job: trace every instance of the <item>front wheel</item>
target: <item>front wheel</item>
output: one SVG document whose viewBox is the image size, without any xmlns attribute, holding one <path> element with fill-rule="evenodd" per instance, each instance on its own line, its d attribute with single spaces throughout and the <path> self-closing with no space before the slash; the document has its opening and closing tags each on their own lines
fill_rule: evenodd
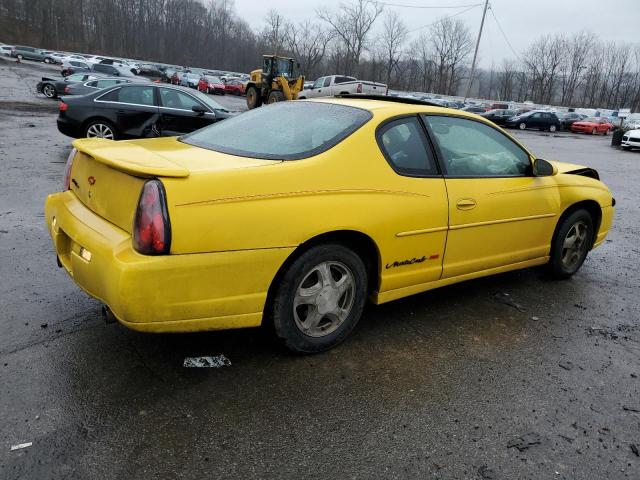
<svg viewBox="0 0 640 480">
<path fill-rule="evenodd" d="M 252 85 L 247 88 L 246 95 L 246 100 L 248 109 L 253 109 L 262 106 L 262 98 L 259 91 L 256 87 Z"/>
<path fill-rule="evenodd" d="M 595 128 L 593 128 L 591 132 L 592 135 L 596 135 L 597 133 L 597 129 Z"/>
<path fill-rule="evenodd" d="M 525 130 L 526 128 L 526 124 L 523 122 L 518 125 L 518 126 L 520 130 Z"/>
<path fill-rule="evenodd" d="M 313 247 L 302 254 L 287 269 L 275 291 L 270 311 L 276 335 L 289 350 L 298 353 L 315 353 L 327 350 L 342 342 L 353 330 L 361 317 L 366 300 L 368 280 L 365 266 L 361 258 L 354 252 L 343 245 L 332 244 Z"/>
<path fill-rule="evenodd" d="M 283 92 L 279 90 L 274 90 L 269 93 L 268 98 L 268 104 L 271 104 L 283 101 L 285 100 L 285 96 Z"/>
<path fill-rule="evenodd" d="M 48 58 L 46 58 L 42 61 L 46 64 L 50 64 L 51 62 L 52 61 Z"/>
<path fill-rule="evenodd" d="M 608 136 L 609 130 L 607 129 L 605 130 L 604 130 L 603 134 L 604 136 Z"/>
<path fill-rule="evenodd" d="M 23 60 L 23 56 L 22 54 L 18 54 L 16 57 L 17 59 L 21 61 Z"/>
<path fill-rule="evenodd" d="M 577 272 L 583 263 L 592 245 L 594 236 L 594 231 L 593 220 L 589 212 L 583 209 L 578 209 L 562 220 L 558 227 L 551 246 L 551 258 L 549 264 L 552 275 L 557 278 L 568 278 Z"/>
</svg>

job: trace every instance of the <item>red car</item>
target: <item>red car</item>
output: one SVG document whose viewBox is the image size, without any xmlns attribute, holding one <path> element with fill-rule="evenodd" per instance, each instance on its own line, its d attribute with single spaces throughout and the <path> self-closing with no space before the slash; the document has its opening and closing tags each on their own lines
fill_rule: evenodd
<svg viewBox="0 0 640 480">
<path fill-rule="evenodd" d="M 241 95 L 244 93 L 244 86 L 242 81 L 235 79 L 228 79 L 225 84 L 225 91 L 230 94 Z"/>
<path fill-rule="evenodd" d="M 590 117 L 580 121 L 575 122 L 570 126 L 571 131 L 576 133 L 580 132 L 585 133 L 589 133 L 593 135 L 600 134 L 607 135 L 609 131 L 614 127 L 607 119 L 601 118 Z"/>
<path fill-rule="evenodd" d="M 225 85 L 218 77 L 210 76 L 202 76 L 199 82 L 197 87 L 199 91 L 207 93 L 219 94 L 224 95 L 225 93 Z"/>
</svg>

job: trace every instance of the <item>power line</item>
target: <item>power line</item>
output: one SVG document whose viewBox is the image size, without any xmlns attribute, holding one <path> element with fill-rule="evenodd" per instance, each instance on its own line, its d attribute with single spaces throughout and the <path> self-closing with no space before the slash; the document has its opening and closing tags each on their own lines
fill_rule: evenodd
<svg viewBox="0 0 640 480">
<path fill-rule="evenodd" d="M 507 44 L 516 57 L 520 58 L 520 55 L 513 47 L 501 26 L 494 12 L 493 5 L 489 3 L 489 9 L 493 18 L 495 21 L 501 33 Z"/>
<path fill-rule="evenodd" d="M 452 18 L 465 13 L 483 4 L 476 4 L 474 5 L 469 7 L 464 10 L 448 16 L 442 17 L 435 21 L 425 25 L 416 28 L 411 30 L 409 30 L 409 33 L 415 32 L 415 31 L 430 27 L 431 26 L 445 19 Z"/>
<path fill-rule="evenodd" d="M 414 5 L 402 4 L 386 2 L 377 2 L 383 5 L 395 7 L 407 8 L 424 9 L 454 9 L 470 7 L 480 6 L 480 3 L 476 4 L 459 5 L 455 6 L 451 5 L 445 6 L 436 6 Z"/>
</svg>

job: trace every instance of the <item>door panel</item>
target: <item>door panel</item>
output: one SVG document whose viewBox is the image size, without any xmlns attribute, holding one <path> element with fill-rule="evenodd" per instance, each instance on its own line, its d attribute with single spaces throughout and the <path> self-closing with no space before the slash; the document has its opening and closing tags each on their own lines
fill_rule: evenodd
<svg viewBox="0 0 640 480">
<path fill-rule="evenodd" d="M 545 256 L 549 254 L 550 244 L 560 207 L 559 194 L 554 177 L 522 177 L 518 178 L 496 178 L 446 179 L 449 202 L 450 227 L 444 262 L 443 278 L 452 277 Z"/>
<path fill-rule="evenodd" d="M 193 111 L 192 107 L 197 105 L 209 110 L 192 96 L 186 93 L 175 89 L 159 87 L 160 99 L 161 128 L 163 136 L 173 136 L 180 135 L 191 132 L 209 125 L 215 122 L 216 118 L 214 112 L 208 112 L 204 114 L 199 114 Z"/>
<path fill-rule="evenodd" d="M 425 115 L 424 120 L 437 147 L 444 172 L 449 204 L 449 228 L 443 268 L 443 278 L 453 277 L 546 256 L 549 252 L 551 238 L 557 221 L 556 216 L 560 208 L 560 199 L 555 177 L 533 177 L 530 155 L 506 134 L 484 122 L 452 116 Z"/>
</svg>

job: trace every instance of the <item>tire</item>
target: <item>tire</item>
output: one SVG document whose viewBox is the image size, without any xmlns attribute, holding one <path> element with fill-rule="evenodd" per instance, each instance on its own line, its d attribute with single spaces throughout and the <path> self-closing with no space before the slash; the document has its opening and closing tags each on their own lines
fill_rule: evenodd
<svg viewBox="0 0 640 480">
<path fill-rule="evenodd" d="M 351 250 L 341 244 L 328 244 L 313 247 L 300 255 L 287 269 L 276 288 L 269 310 L 276 336 L 285 347 L 293 352 L 303 354 L 317 353 L 328 350 L 346 339 L 356 326 L 362 314 L 366 300 L 368 280 L 365 266 L 361 258 Z"/>
<path fill-rule="evenodd" d="M 608 136 L 609 131 L 608 129 L 604 131 L 603 134 L 604 136 Z"/>
<path fill-rule="evenodd" d="M 46 58 L 42 61 L 46 64 L 50 64 L 51 62 L 52 61 L 48 58 Z"/>
<path fill-rule="evenodd" d="M 262 98 L 259 91 L 255 86 L 252 85 L 247 88 L 246 95 L 246 100 L 248 109 L 253 109 L 262 106 Z"/>
<path fill-rule="evenodd" d="M 561 279 L 568 278 L 577 272 L 583 263 L 588 253 L 592 246 L 594 237 L 594 231 L 593 220 L 589 212 L 584 209 L 577 209 L 562 219 L 557 228 L 551 246 L 551 256 L 549 264 L 549 268 L 552 275 L 556 278 Z"/>
<path fill-rule="evenodd" d="M 595 128 L 593 128 L 591 132 L 592 135 L 596 135 L 597 133 L 597 129 Z"/>
<path fill-rule="evenodd" d="M 98 119 L 89 122 L 84 129 L 84 136 L 87 138 L 103 138 L 113 140 L 117 140 L 118 135 L 116 130 L 113 124 L 106 120 Z"/>
<path fill-rule="evenodd" d="M 267 101 L 268 104 L 271 104 L 283 101 L 285 101 L 285 97 L 283 92 L 279 90 L 274 90 L 269 93 Z"/>
<path fill-rule="evenodd" d="M 518 124 L 518 128 L 521 130 L 525 130 L 526 129 L 526 125 L 523 121 L 522 123 Z"/>
<path fill-rule="evenodd" d="M 42 86 L 43 94 L 48 98 L 53 99 L 57 98 L 57 95 L 55 87 L 51 84 L 47 83 Z"/>
<path fill-rule="evenodd" d="M 631 147 L 627 146 L 622 146 L 622 149 L 626 151 L 630 151 Z"/>
<path fill-rule="evenodd" d="M 22 54 L 18 54 L 17 56 L 16 54 L 16 58 L 21 61 L 22 61 L 24 57 L 23 56 Z"/>
<path fill-rule="evenodd" d="M 549 127 L 549 131 L 552 133 L 555 133 L 557 130 L 557 126 L 553 124 Z"/>
</svg>

